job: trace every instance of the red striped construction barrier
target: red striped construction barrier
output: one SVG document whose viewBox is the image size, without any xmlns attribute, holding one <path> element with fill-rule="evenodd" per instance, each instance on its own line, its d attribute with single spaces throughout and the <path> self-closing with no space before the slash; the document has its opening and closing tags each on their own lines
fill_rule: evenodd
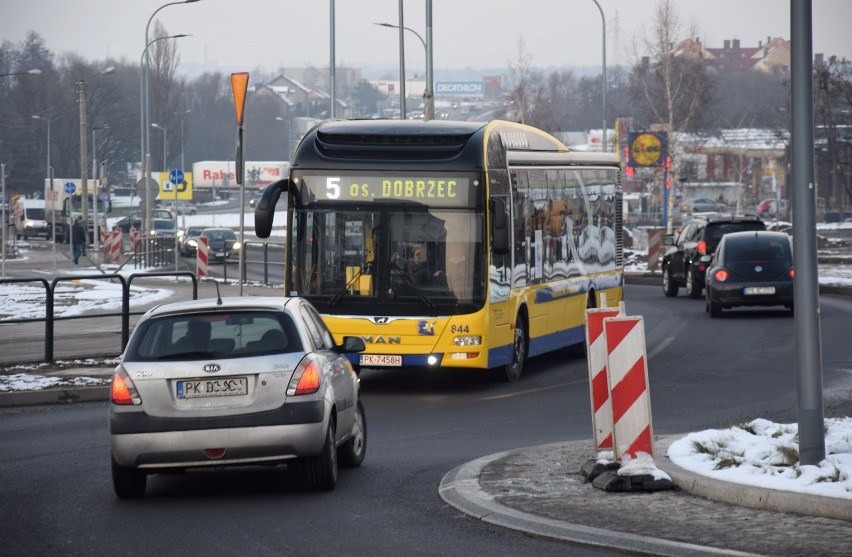
<svg viewBox="0 0 852 557">
<path fill-rule="evenodd" d="M 613 422 L 609 383 L 607 373 L 607 362 L 608 356 L 603 325 L 604 319 L 620 315 L 620 310 L 613 308 L 591 308 L 586 310 L 586 339 L 590 392 L 592 407 L 592 417 L 595 445 L 597 450 L 612 450 L 613 446 L 612 439 Z"/>
<path fill-rule="evenodd" d="M 137 240 L 139 236 L 139 231 L 135 228 L 129 228 L 130 241 L 135 254 L 137 251 Z"/>
<path fill-rule="evenodd" d="M 123 245 L 123 239 L 121 229 L 116 229 L 112 231 L 111 235 L 107 237 L 110 241 L 109 248 L 109 260 L 113 263 L 120 263 Z"/>
<path fill-rule="evenodd" d="M 649 231 L 648 242 L 648 253 L 647 266 L 648 270 L 658 270 L 660 263 L 660 254 L 664 247 L 665 243 L 665 229 L 655 229 Z"/>
<path fill-rule="evenodd" d="M 613 422 L 613 441 L 615 458 L 622 461 L 625 456 L 634 459 L 641 453 L 646 453 L 653 458 L 653 436 L 644 325 L 642 316 L 620 316 L 603 319 L 603 323 L 607 354 L 607 371 L 609 380 Z"/>
<path fill-rule="evenodd" d="M 197 247 L 196 251 L 197 257 L 197 262 L 196 275 L 199 277 L 204 277 L 208 276 L 208 262 L 209 250 L 208 239 L 205 237 L 199 237 L 197 240 Z"/>
</svg>

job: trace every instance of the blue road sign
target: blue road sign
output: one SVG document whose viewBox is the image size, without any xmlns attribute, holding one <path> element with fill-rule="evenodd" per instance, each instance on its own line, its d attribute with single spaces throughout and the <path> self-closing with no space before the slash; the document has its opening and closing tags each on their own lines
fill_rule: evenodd
<svg viewBox="0 0 852 557">
<path fill-rule="evenodd" d="M 68 182 L 64 184 L 64 191 L 68 194 L 72 194 L 74 193 L 76 189 L 76 185 L 72 182 Z"/>
<path fill-rule="evenodd" d="M 182 170 L 178 169 L 170 170 L 169 177 L 169 181 L 173 184 L 178 185 L 184 182 L 184 174 Z"/>
</svg>

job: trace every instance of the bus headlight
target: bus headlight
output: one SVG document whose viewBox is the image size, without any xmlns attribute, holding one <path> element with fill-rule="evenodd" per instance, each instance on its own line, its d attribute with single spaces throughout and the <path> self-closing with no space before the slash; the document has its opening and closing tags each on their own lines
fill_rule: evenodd
<svg viewBox="0 0 852 557">
<path fill-rule="evenodd" d="M 482 344 L 481 336 L 458 336 L 454 338 L 454 346 L 478 346 Z"/>
</svg>

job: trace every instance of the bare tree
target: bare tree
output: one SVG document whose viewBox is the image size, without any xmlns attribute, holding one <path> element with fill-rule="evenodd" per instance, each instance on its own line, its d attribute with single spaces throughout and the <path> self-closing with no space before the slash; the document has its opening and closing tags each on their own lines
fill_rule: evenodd
<svg viewBox="0 0 852 557">
<path fill-rule="evenodd" d="M 696 55 L 677 49 L 683 43 L 682 26 L 672 0 L 660 0 L 657 6 L 650 36 L 642 37 L 643 50 L 647 53 L 636 66 L 631 77 L 631 91 L 636 99 L 646 125 L 659 125 L 669 132 L 669 154 L 671 162 L 671 171 L 674 176 L 678 176 L 677 161 L 673 154 L 677 152 L 677 134 L 701 127 L 702 118 L 712 103 L 713 85 L 700 49 Z M 673 197 L 669 195 L 667 231 L 671 233 Z M 697 33 L 693 24 L 687 37 L 696 37 Z"/>
<path fill-rule="evenodd" d="M 521 123 L 527 123 L 534 107 L 537 87 L 541 81 L 541 75 L 533 68 L 532 63 L 533 56 L 527 52 L 524 38 L 520 37 L 518 41 L 518 58 L 510 63 L 509 76 L 513 87 L 509 95 L 509 99 L 515 105 L 515 112 L 514 119 Z"/>
</svg>

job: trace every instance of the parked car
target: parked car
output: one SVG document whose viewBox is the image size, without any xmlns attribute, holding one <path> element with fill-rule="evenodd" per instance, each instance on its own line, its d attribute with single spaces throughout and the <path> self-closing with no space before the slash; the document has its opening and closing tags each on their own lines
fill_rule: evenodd
<svg viewBox="0 0 852 557">
<path fill-rule="evenodd" d="M 249 201 L 249 204 L 251 208 L 255 207 L 262 197 L 263 191 L 254 191 Z"/>
<path fill-rule="evenodd" d="M 191 226 L 184 230 L 180 230 L 178 234 L 179 234 L 178 242 L 180 254 L 186 256 L 196 253 L 197 247 L 197 239 L 202 233 L 205 227 L 201 226 Z"/>
<path fill-rule="evenodd" d="M 665 238 L 667 247 L 661 263 L 663 290 L 666 296 L 672 297 L 677 295 L 680 287 L 685 285 L 689 298 L 701 298 L 708 263 L 723 235 L 731 232 L 765 230 L 765 223 L 755 216 L 710 215 L 712 216 L 697 216 L 688 221 L 677 236 Z"/>
<path fill-rule="evenodd" d="M 208 248 L 208 260 L 223 260 L 231 257 L 232 251 L 238 251 L 241 247 L 233 230 L 229 228 L 220 227 L 218 228 L 205 228 L 202 232 L 201 237 L 207 238 Z"/>
<path fill-rule="evenodd" d="M 235 297 L 188 301 L 162 305 L 146 313 L 135 327 L 113 376 L 109 420 L 112 477 L 115 494 L 121 498 L 141 497 L 145 494 L 148 474 L 192 469 L 289 463 L 304 465 L 313 490 L 333 490 L 337 484 L 338 466 L 359 467 L 366 455 L 367 431 L 364 407 L 359 397 L 359 379 L 346 354 L 365 350 L 361 337 L 344 337 L 342 346 L 337 345 L 316 309 L 302 297 Z"/>
<path fill-rule="evenodd" d="M 174 201 L 163 201 L 159 203 L 158 208 L 159 209 L 167 210 L 174 215 L 176 207 L 176 211 L 177 215 L 196 215 L 197 211 L 196 207 L 188 202 L 179 200 L 176 206 Z"/>
<path fill-rule="evenodd" d="M 123 233 L 129 233 L 130 229 L 134 228 L 141 231 L 143 229 L 141 212 L 137 211 L 137 212 L 132 213 L 117 221 L 114 226 L 116 226 L 121 229 Z M 152 209 L 152 219 L 155 218 L 174 220 L 174 215 L 169 211 L 162 209 Z"/>
<path fill-rule="evenodd" d="M 781 305 L 793 311 L 794 307 L 793 279 L 794 274 L 791 236 L 782 232 L 762 231 L 727 233 L 721 240 L 710 267 L 707 272 L 706 311 L 712 317 L 719 317 L 723 309 L 741 306 L 768 306 Z"/>
<path fill-rule="evenodd" d="M 707 198 L 693 198 L 682 203 L 681 208 L 684 213 L 688 213 L 723 212 L 727 210 L 728 208 L 726 204 Z"/>
</svg>

